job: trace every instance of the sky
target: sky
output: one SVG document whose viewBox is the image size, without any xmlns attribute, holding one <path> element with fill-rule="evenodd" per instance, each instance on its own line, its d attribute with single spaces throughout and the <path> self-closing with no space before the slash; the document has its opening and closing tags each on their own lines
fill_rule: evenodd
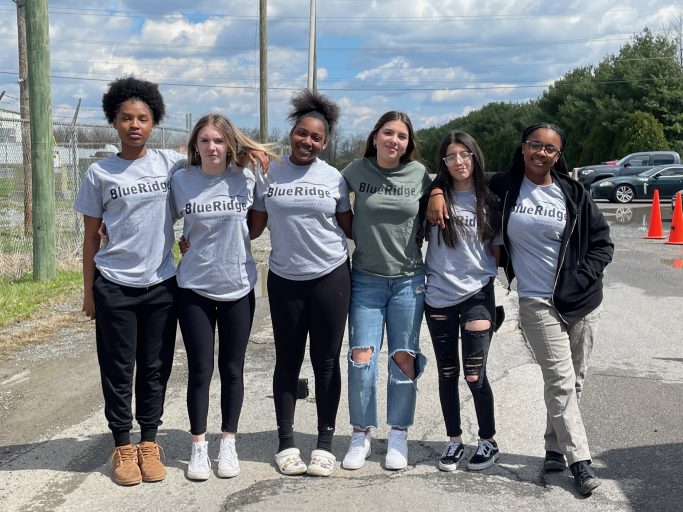
<svg viewBox="0 0 683 512">
<path fill-rule="evenodd" d="M 407 111 L 416 129 L 440 125 L 491 102 L 520 102 L 537 98 L 554 81 L 576 67 L 598 63 L 647 27 L 657 34 L 680 22 L 683 11 L 676 3 L 664 0 L 568 0 L 561 2 L 546 0 L 317 0 L 317 88 L 339 104 L 341 113 L 338 131 L 346 135 L 366 136 L 379 116 L 389 110 Z M 194 120 L 211 111 L 223 112 L 240 128 L 259 128 L 259 0 L 101 0 L 92 3 L 79 0 L 49 0 L 51 81 L 54 120 L 69 121 L 80 98 L 80 121 L 96 124 L 105 123 L 101 108 L 101 97 L 111 79 L 131 74 L 159 83 L 167 105 L 166 127 L 184 127 L 189 113 Z M 286 119 L 291 96 L 307 86 L 310 0 L 269 0 L 267 5 L 268 95 L 269 129 L 285 133 L 290 129 Z M 0 92 L 5 91 L 0 108 L 19 110 L 16 6 L 9 0 L 0 0 Z"/>
</svg>

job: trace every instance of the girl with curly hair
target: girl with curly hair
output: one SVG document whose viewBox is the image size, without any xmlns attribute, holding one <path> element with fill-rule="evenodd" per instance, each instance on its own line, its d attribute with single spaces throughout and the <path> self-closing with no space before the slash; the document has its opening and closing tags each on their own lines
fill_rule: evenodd
<svg viewBox="0 0 683 512">
<path fill-rule="evenodd" d="M 105 405 L 104 410 L 116 446 L 111 457 L 115 482 L 123 486 L 163 480 L 167 471 L 160 459 L 160 447 L 156 442 L 157 429 L 161 423 L 166 385 L 171 372 L 176 332 L 176 271 L 172 251 L 174 242 L 173 223 L 168 197 L 170 179 L 173 172 L 183 166 L 186 156 L 174 151 L 147 148 L 153 130 L 165 117 L 165 104 L 157 84 L 130 76 L 113 80 L 102 99 L 103 112 L 119 135 L 121 151 L 91 165 L 86 171 L 73 208 L 84 216 L 83 270 L 84 280 L 83 310 L 88 318 L 96 320 L 96 342 Z M 134 385 L 136 398 L 135 417 L 141 429 L 140 442 L 132 445 L 130 433 L 133 420 L 132 399 Z M 105 225 L 106 236 L 102 246 L 100 232 Z"/>
</svg>

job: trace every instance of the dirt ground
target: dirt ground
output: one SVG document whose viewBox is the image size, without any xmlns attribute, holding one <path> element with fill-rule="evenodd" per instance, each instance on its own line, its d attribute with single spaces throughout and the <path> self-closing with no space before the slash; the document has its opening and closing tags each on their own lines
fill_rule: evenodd
<svg viewBox="0 0 683 512">
<path fill-rule="evenodd" d="M 63 330 L 78 332 L 91 329 L 92 325 L 82 312 L 82 297 L 80 291 L 70 296 L 61 297 L 59 301 L 47 303 L 40 306 L 30 319 L 20 321 L 13 325 L 3 327 L 0 331 L 0 362 L 6 361 L 9 356 L 15 352 L 30 345 L 40 344 L 54 338 L 55 334 Z"/>
</svg>

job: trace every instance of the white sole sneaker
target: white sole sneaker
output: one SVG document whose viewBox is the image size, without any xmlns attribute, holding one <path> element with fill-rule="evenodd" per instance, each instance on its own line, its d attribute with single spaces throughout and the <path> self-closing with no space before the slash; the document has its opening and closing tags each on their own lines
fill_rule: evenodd
<svg viewBox="0 0 683 512">
<path fill-rule="evenodd" d="M 211 475 L 211 471 L 192 471 L 188 470 L 186 474 L 187 478 L 191 480 L 200 481 L 204 481 L 209 479 Z"/>
<path fill-rule="evenodd" d="M 349 449 L 342 462 L 342 468 L 349 470 L 356 470 L 363 467 L 367 458 L 371 455 L 371 437 L 367 433 L 365 436 L 363 448 L 359 447 L 350 446 Z"/>
</svg>

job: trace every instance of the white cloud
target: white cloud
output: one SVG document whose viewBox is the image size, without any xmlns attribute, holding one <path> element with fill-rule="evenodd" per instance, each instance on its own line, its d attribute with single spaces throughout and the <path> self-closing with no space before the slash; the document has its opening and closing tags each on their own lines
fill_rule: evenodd
<svg viewBox="0 0 683 512">
<path fill-rule="evenodd" d="M 338 101 L 342 109 L 341 129 L 357 133 L 368 131 L 384 110 L 399 109 L 410 113 L 417 128 L 440 124 L 492 101 L 519 101 L 540 96 L 543 88 L 536 85 L 548 84 L 580 65 L 595 64 L 647 26 L 658 32 L 680 11 L 676 4 L 667 0 L 580 1 L 561 4 L 547 0 L 508 1 L 504 0 L 403 0 L 387 1 L 348 0 L 337 2 L 318 2 L 318 86 L 325 94 Z M 220 109 L 242 127 L 258 126 L 258 3 L 233 0 L 147 0 L 104 0 L 90 9 L 80 0 L 60 0 L 49 5 L 54 103 L 65 117 L 78 98 L 83 98 L 82 114 L 101 119 L 99 102 L 109 80 L 129 72 L 160 83 L 169 114 L 167 123 L 183 127 L 185 112 L 196 118 L 209 110 Z M 285 120 L 291 95 L 306 86 L 309 0 L 269 0 L 268 9 L 269 123 L 285 132 L 289 128 Z M 16 31 L 14 15 L 0 17 L 0 72 L 0 88 L 16 98 Z M 0 103 L 1 107 L 14 101 L 8 97 Z M 109 16 L 102 15 L 103 9 L 112 9 Z"/>
</svg>

